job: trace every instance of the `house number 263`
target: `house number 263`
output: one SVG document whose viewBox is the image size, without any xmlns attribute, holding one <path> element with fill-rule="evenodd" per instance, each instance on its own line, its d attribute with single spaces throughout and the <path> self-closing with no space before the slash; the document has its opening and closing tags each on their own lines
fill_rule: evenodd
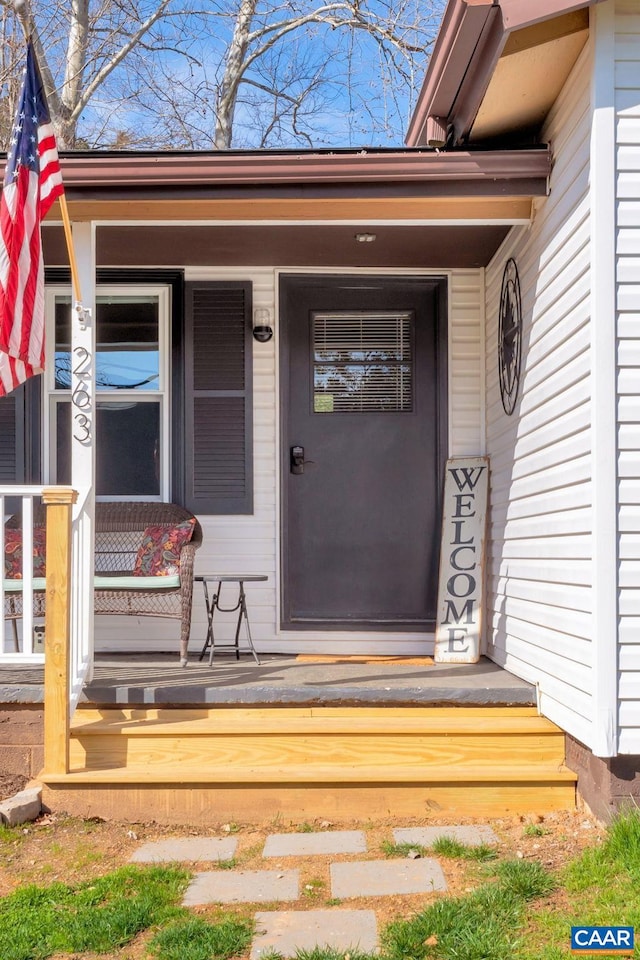
<svg viewBox="0 0 640 960">
<path fill-rule="evenodd" d="M 90 442 L 92 434 L 91 429 L 92 425 L 91 418 L 84 411 L 90 412 L 91 404 L 91 396 L 85 385 L 91 378 L 90 368 L 91 362 L 91 356 L 88 350 L 82 346 L 78 346 L 73 351 L 78 360 L 72 370 L 73 374 L 78 381 L 72 393 L 71 399 L 74 406 L 79 412 L 74 415 L 74 420 L 77 424 L 78 432 L 74 432 L 74 437 L 78 442 L 85 443 Z"/>
</svg>

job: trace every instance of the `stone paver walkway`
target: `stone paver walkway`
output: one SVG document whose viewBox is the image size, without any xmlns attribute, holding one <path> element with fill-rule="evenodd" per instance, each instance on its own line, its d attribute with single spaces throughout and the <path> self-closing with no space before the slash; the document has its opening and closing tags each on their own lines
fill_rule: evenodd
<svg viewBox="0 0 640 960">
<path fill-rule="evenodd" d="M 332 863 L 330 867 L 332 897 L 343 899 L 366 896 L 388 896 L 402 894 L 427 893 L 446 890 L 447 886 L 441 867 L 437 860 L 427 858 L 423 859 L 399 859 L 376 861 L 346 862 Z"/>
<path fill-rule="evenodd" d="M 365 831 L 327 831 L 273 834 L 267 837 L 262 853 L 264 858 L 313 857 L 330 868 L 331 897 L 338 901 L 360 897 L 382 897 L 447 891 L 447 883 L 441 864 L 435 857 L 378 860 L 356 859 L 331 862 L 331 855 L 360 855 L 368 852 Z M 352 910 L 338 902 L 330 909 L 256 912 L 251 960 L 256 960 L 273 951 L 286 958 L 295 956 L 297 950 L 328 946 L 340 951 L 375 952 L 378 948 L 378 934 L 375 913 L 371 910 Z M 257 904 L 295 902 L 312 890 L 308 885 L 301 892 L 299 871 L 295 869 L 265 870 L 218 869 L 196 872 L 184 896 L 184 906 L 197 906 L 215 903 L 253 903 Z M 232 860 L 239 846 L 237 837 L 210 838 L 190 837 L 163 840 L 142 845 L 131 857 L 132 862 L 199 862 Z M 488 825 L 440 827 L 399 827 L 390 831 L 396 844 L 409 843 L 428 848 L 438 837 L 448 836 L 466 844 L 497 843 L 498 839 Z"/>
<path fill-rule="evenodd" d="M 298 900 L 299 894 L 299 870 L 291 870 L 283 872 L 267 871 L 256 871 L 227 870 L 197 873 L 186 891 L 183 902 L 186 907 L 211 903 L 230 903 L 234 902 L 257 903 Z"/>
<path fill-rule="evenodd" d="M 230 860 L 234 857 L 238 842 L 236 838 L 213 838 L 191 837 L 189 838 L 174 838 L 145 844 L 130 858 L 132 862 L 158 863 L 163 862 L 198 862 Z"/>
<path fill-rule="evenodd" d="M 447 837 L 470 846 L 479 846 L 483 844 L 494 844 L 498 842 L 498 838 L 490 826 L 486 825 L 467 825 L 463 826 L 443 826 L 404 828 L 395 828 L 392 833 L 396 843 L 410 843 L 429 848 L 438 838 Z"/>
<path fill-rule="evenodd" d="M 374 912 L 369 910 L 335 910 L 298 911 L 256 913 L 256 931 L 250 956 L 252 960 L 257 960 L 266 953 L 276 952 L 287 958 L 295 956 L 298 949 L 311 950 L 317 947 L 330 947 L 341 951 L 358 950 L 362 952 L 374 952 L 378 945 L 376 918 Z"/>
<path fill-rule="evenodd" d="M 363 853 L 367 850 L 365 835 L 363 831 L 326 831 L 322 832 L 313 832 L 282 834 L 271 835 L 267 838 L 263 852 L 263 857 L 299 856 L 331 854 L 340 854 Z"/>
</svg>

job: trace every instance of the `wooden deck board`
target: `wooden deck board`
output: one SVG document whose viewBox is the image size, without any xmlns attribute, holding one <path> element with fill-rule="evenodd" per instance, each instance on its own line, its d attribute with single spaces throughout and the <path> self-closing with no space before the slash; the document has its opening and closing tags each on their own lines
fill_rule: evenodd
<svg viewBox="0 0 640 960">
<path fill-rule="evenodd" d="M 487 765 L 458 767 L 420 764 L 411 765 L 338 765 L 259 765 L 231 768 L 227 765 L 206 769 L 199 767 L 185 767 L 178 770 L 151 765 L 133 764 L 121 768 L 85 769 L 72 769 L 68 775 L 58 774 L 42 775 L 46 783 L 85 784 L 135 784 L 146 783 L 187 784 L 279 783 L 283 784 L 376 783 L 450 784 L 455 783 L 575 783 L 575 773 L 565 768 L 551 769 L 546 763 L 496 766 Z"/>
<path fill-rule="evenodd" d="M 105 783 L 100 790 L 97 783 L 67 782 L 45 784 L 42 801 L 50 807 L 82 817 L 98 816 L 121 821 L 146 822 L 153 820 L 164 823 L 201 825 L 210 830 L 228 821 L 257 823 L 300 822 L 318 817 L 339 823 L 378 818 L 432 818 L 441 816 L 486 817 L 522 814 L 534 810 L 538 815 L 575 807 L 575 784 L 570 782 L 508 783 L 502 781 L 490 783 L 467 782 L 422 785 L 413 783 L 327 784 L 278 784 L 210 785 L 188 784 L 160 785 L 153 782 L 138 784 Z"/>
<path fill-rule="evenodd" d="M 142 706 L 83 708 L 76 712 L 70 744 L 70 773 L 43 772 L 42 779 L 57 809 L 93 810 L 92 815 L 177 822 L 179 806 L 183 804 L 183 822 L 201 822 L 207 803 L 212 816 L 262 818 L 273 805 L 285 815 L 356 817 L 382 815 L 388 798 L 393 798 L 398 814 L 418 816 L 432 809 L 452 813 L 466 806 L 466 815 L 498 815 L 510 811 L 547 810 L 571 807 L 575 804 L 575 775 L 564 766 L 564 734 L 531 707 L 303 706 L 168 708 Z"/>
<path fill-rule="evenodd" d="M 487 729 L 497 730 L 501 734 L 554 733 L 559 729 L 549 721 L 538 715 L 533 708 L 392 708 L 325 708 L 276 707 L 269 709 L 214 708 L 210 709 L 85 709 L 77 711 L 73 721 L 72 736 L 100 735 L 105 732 L 130 736 L 178 736 L 184 733 L 196 736 L 226 733 L 240 735 L 272 731 L 297 733 L 378 732 L 382 729 L 391 732 L 431 734 L 479 733 Z"/>
</svg>

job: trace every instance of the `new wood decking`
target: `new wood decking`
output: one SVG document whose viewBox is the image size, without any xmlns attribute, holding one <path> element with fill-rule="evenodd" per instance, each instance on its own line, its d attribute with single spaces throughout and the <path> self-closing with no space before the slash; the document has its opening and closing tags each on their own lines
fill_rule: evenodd
<svg viewBox="0 0 640 960">
<path fill-rule="evenodd" d="M 52 808 L 86 816 L 193 823 L 249 819 L 329 817 L 347 819 L 398 814 L 419 817 L 432 813 L 478 816 L 572 808 L 575 802 L 575 775 L 564 766 L 564 734 L 529 706 L 469 707 L 317 706 L 221 707 L 80 707 L 72 722 L 68 773 L 42 773 L 46 801 Z"/>
</svg>

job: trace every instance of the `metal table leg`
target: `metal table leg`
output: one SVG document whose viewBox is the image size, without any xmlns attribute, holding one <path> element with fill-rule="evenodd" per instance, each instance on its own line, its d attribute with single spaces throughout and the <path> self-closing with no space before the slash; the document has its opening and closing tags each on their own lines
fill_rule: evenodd
<svg viewBox="0 0 640 960">
<path fill-rule="evenodd" d="M 205 579 L 203 583 L 205 598 L 205 603 L 207 618 L 207 630 L 206 639 L 198 661 L 202 661 L 209 646 L 210 646 L 213 653 L 214 642 L 213 627 L 213 618 L 215 610 L 217 606 L 218 596 L 220 588 L 220 583 L 218 586 L 218 591 L 213 593 L 213 597 L 210 598 L 207 581 Z"/>
<path fill-rule="evenodd" d="M 236 655 L 239 659 L 238 641 L 241 619 L 244 614 L 248 643 L 252 654 L 257 664 L 261 663 L 254 647 L 251 635 L 249 620 L 243 581 L 239 581 L 239 599 L 240 611 L 236 633 Z"/>
</svg>

